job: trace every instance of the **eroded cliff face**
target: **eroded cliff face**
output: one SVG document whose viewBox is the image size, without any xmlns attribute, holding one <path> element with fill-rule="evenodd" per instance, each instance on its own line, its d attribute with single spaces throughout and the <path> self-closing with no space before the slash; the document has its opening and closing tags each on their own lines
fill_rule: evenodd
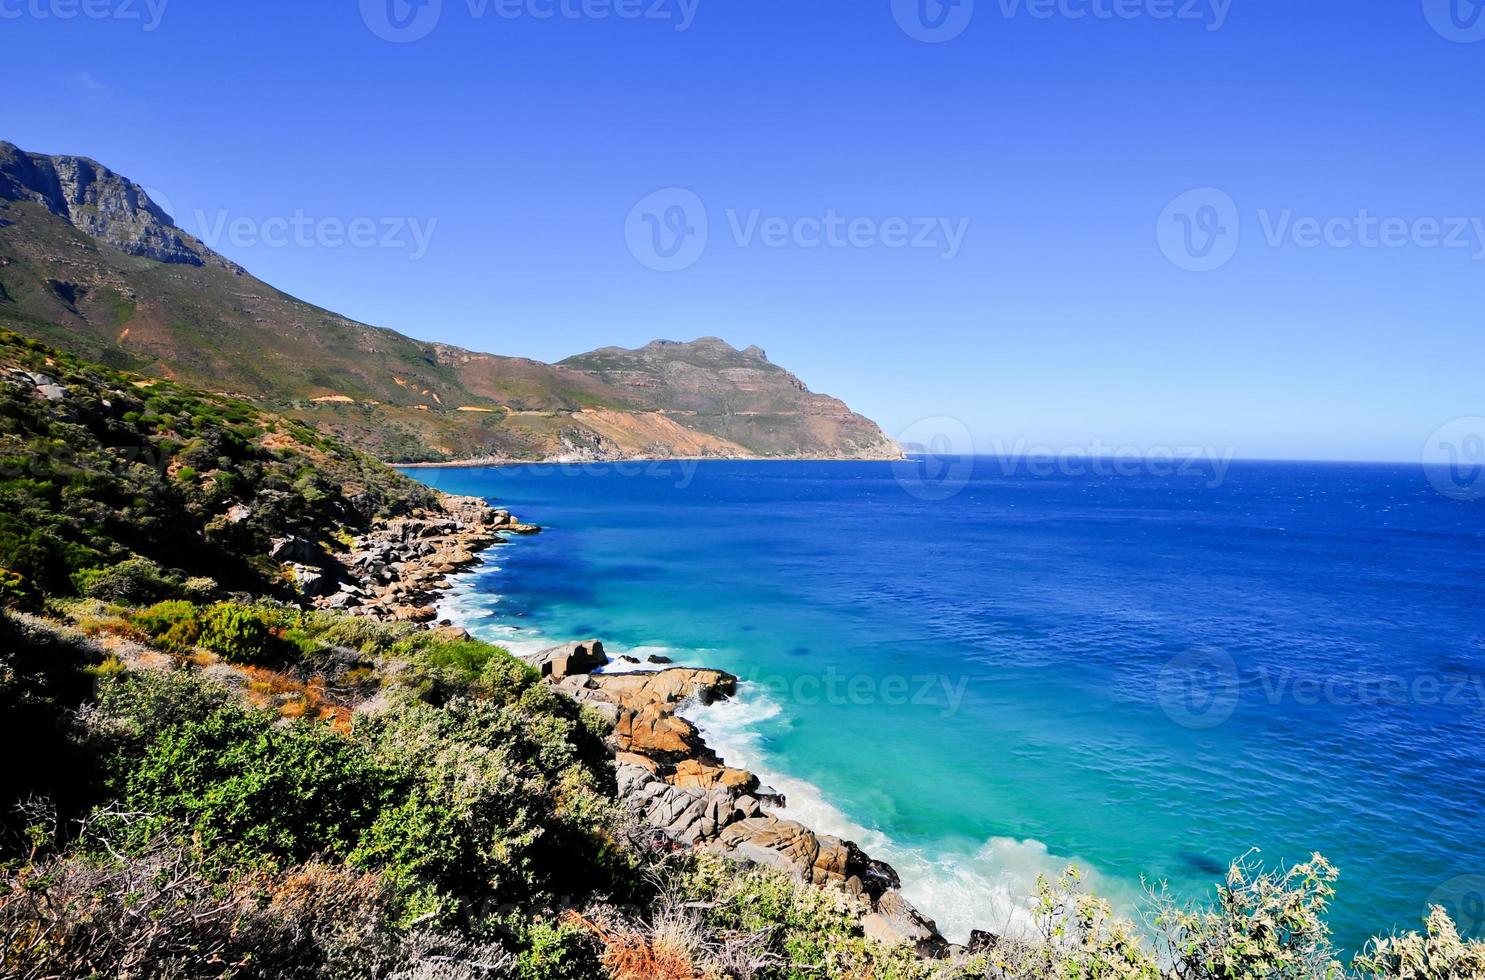
<svg viewBox="0 0 1485 980">
<path fill-rule="evenodd" d="M 742 447 L 742 454 L 763 456 L 880 459 L 900 459 L 901 451 L 874 422 L 852 411 L 842 400 L 812 392 L 800 378 L 770 361 L 759 346 L 739 350 L 718 337 L 705 337 L 689 343 L 661 340 L 635 350 L 607 348 L 564 360 L 559 366 L 582 372 L 628 393 L 634 400 L 728 444 Z"/>
<path fill-rule="evenodd" d="M 202 266 L 209 263 L 241 274 L 240 269 L 176 227 L 174 219 L 150 199 L 142 187 L 90 159 L 72 156 L 49 156 L 27 153 L 11 144 L 0 142 L 0 199 L 34 201 L 88 235 L 125 254 L 164 263 Z"/>
</svg>

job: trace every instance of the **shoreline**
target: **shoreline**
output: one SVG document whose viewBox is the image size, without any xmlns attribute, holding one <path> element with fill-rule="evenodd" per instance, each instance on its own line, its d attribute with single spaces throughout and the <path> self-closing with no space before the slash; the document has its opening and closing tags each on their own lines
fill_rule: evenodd
<svg viewBox="0 0 1485 980">
<path fill-rule="evenodd" d="M 702 731 L 706 721 L 686 716 L 723 704 L 739 704 L 739 678 L 718 669 L 673 665 L 665 658 L 609 657 L 601 641 L 570 642 L 536 648 L 536 639 L 512 655 L 541 671 L 547 684 L 603 715 L 615 728 L 609 740 L 618 776 L 619 802 L 675 846 L 713 851 L 742 862 L 774 868 L 817 887 L 837 889 L 863 903 L 863 927 L 869 937 L 889 945 L 908 944 L 922 957 L 937 959 L 969 953 L 995 939 L 989 932 L 973 930 L 966 945 L 949 943 L 932 920 L 904 897 L 900 875 L 892 865 L 872 857 L 854 840 L 827 833 L 789 816 L 786 795 L 768 786 L 756 772 L 730 765 Z M 488 561 L 490 550 L 502 542 L 493 541 L 473 553 L 469 562 L 440 580 L 432 616 L 445 627 L 471 636 L 474 624 L 449 607 Z M 475 501 L 494 512 L 493 505 L 478 498 L 455 498 L 463 507 Z"/>
<path fill-rule="evenodd" d="M 908 458 L 905 454 L 897 456 L 681 456 L 639 456 L 589 459 L 570 457 L 551 457 L 540 459 L 522 459 L 498 457 L 486 457 L 445 461 L 403 462 L 387 462 L 388 466 L 398 470 L 415 469 L 455 469 L 500 468 L 523 466 L 583 466 L 616 465 L 633 463 L 698 462 L 815 462 L 824 463 L 841 462 L 901 462 Z"/>
</svg>

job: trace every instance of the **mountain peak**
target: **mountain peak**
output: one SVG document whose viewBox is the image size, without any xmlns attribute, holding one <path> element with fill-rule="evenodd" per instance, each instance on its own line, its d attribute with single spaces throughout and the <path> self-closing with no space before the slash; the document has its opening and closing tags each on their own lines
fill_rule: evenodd
<svg viewBox="0 0 1485 980">
<path fill-rule="evenodd" d="M 173 218 L 153 201 L 140 185 L 121 176 L 91 158 L 67 155 L 48 155 L 25 152 L 9 142 L 0 142 L 0 199 L 36 202 L 84 233 L 124 253 L 165 263 L 195 266 L 214 265 L 242 275 L 242 270 L 175 226 Z"/>
</svg>

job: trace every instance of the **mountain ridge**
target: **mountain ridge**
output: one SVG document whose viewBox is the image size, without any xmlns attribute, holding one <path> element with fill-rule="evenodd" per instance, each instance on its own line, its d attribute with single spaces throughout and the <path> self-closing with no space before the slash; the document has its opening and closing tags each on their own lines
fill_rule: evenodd
<svg viewBox="0 0 1485 980">
<path fill-rule="evenodd" d="M 754 346 L 741 351 L 713 336 L 691 342 L 659 341 L 633 351 L 611 347 L 548 364 L 411 338 L 390 329 L 367 325 L 295 298 L 262 281 L 179 228 L 141 186 L 87 157 L 32 154 L 0 141 L 0 320 L 54 345 L 112 366 L 241 395 L 395 462 L 556 459 L 583 461 L 677 457 L 891 459 L 901 451 L 875 424 L 832 397 L 817 394 Z"/>
</svg>

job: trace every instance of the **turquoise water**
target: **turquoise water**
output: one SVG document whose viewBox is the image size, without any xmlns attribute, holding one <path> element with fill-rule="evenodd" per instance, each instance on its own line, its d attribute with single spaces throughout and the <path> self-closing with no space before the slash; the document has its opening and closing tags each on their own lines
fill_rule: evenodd
<svg viewBox="0 0 1485 980">
<path fill-rule="evenodd" d="M 1324 852 L 1343 872 L 1332 925 L 1349 949 L 1377 931 L 1416 926 L 1429 900 L 1447 904 L 1468 931 L 1485 934 L 1485 506 L 1442 496 L 1416 467 L 1235 463 L 1229 471 L 1062 475 L 1001 460 L 978 460 L 972 471 L 935 470 L 928 485 L 899 463 L 703 463 L 414 471 L 415 476 L 445 491 L 496 498 L 549 531 L 493 551 L 488 565 L 463 578 L 447 609 L 462 624 L 519 650 L 577 637 L 736 672 L 745 682 L 738 702 L 692 714 L 730 762 L 758 770 L 789 795 L 789 813 L 821 829 L 847 834 L 899 868 L 909 895 L 958 940 L 972 927 L 1013 928 L 1035 875 L 1076 862 L 1122 904 L 1139 895 L 1142 877 L 1194 898 L 1207 892 L 1228 861 L 1257 846 L 1266 861 L 1296 861 Z"/>
</svg>

